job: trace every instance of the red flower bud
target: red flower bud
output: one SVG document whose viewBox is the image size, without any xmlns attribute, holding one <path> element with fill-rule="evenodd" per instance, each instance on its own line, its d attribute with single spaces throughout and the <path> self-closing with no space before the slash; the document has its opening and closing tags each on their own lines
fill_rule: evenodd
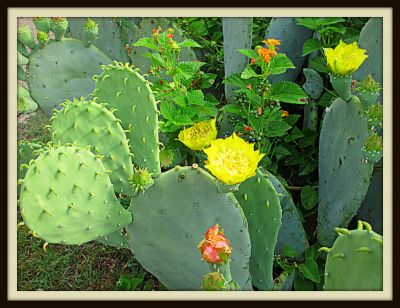
<svg viewBox="0 0 400 308">
<path fill-rule="evenodd" d="M 205 238 L 199 243 L 198 248 L 202 256 L 203 260 L 212 263 L 223 263 L 228 260 L 232 250 L 229 242 L 227 238 L 223 234 L 223 229 L 219 230 L 219 225 L 217 224 L 207 230 L 205 234 Z"/>
<path fill-rule="evenodd" d="M 250 126 L 245 125 L 244 128 L 245 131 L 251 131 L 254 129 Z"/>
</svg>

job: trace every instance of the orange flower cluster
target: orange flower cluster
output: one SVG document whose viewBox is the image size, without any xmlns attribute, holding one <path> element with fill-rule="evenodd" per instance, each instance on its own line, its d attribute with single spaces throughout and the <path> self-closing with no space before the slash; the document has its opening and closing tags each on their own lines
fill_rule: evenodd
<svg viewBox="0 0 400 308">
<path fill-rule="evenodd" d="M 227 238 L 223 234 L 223 229 L 219 230 L 219 226 L 217 223 L 216 225 L 208 229 L 205 234 L 205 238 L 201 241 L 197 247 L 202 255 L 203 260 L 212 263 L 224 263 L 228 260 L 230 255 L 232 251 L 230 244 Z"/>
<path fill-rule="evenodd" d="M 282 118 L 285 117 L 289 116 L 289 112 L 284 110 L 280 110 L 281 112 L 281 116 Z"/>
<path fill-rule="evenodd" d="M 261 41 L 267 45 L 267 46 L 272 47 L 279 45 L 280 45 L 280 40 L 275 39 L 272 38 L 268 39 L 263 41 Z"/>
<path fill-rule="evenodd" d="M 271 61 L 271 58 L 277 55 L 277 52 L 274 50 L 260 47 L 260 48 L 257 49 L 258 54 L 261 56 L 262 56 L 263 60 L 268 63 Z"/>
</svg>

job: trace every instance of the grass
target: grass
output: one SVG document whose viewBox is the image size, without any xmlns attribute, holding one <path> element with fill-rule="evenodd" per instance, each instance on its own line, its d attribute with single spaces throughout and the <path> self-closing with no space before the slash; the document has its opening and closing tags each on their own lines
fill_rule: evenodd
<svg viewBox="0 0 400 308">
<path fill-rule="evenodd" d="M 31 235 L 25 226 L 20 226 L 17 232 L 17 291 L 33 291 L 37 290 L 54 291 L 101 291 L 124 290 L 130 291 L 135 290 L 166 290 L 155 277 L 144 270 L 128 249 L 119 249 L 96 242 L 91 242 L 80 245 L 73 245 L 69 246 L 58 244 L 49 244 L 45 252 L 43 248 L 44 241 Z M 39 110 L 28 116 L 24 115 L 19 118 L 17 132 L 18 141 L 22 140 L 46 142 L 50 141 L 50 132 L 42 127 L 50 122 L 49 118 Z M 23 221 L 18 214 L 18 222 Z"/>
</svg>

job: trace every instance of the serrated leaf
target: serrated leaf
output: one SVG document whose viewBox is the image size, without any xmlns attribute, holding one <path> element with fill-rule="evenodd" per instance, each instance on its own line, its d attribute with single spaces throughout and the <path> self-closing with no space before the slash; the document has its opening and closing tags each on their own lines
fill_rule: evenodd
<svg viewBox="0 0 400 308">
<path fill-rule="evenodd" d="M 303 137 L 304 135 L 303 133 L 298 127 L 294 126 L 290 133 L 284 137 L 284 141 L 286 142 L 290 142 Z"/>
<path fill-rule="evenodd" d="M 284 135 L 288 129 L 289 130 L 291 128 L 287 123 L 281 120 L 271 120 L 267 122 L 265 126 L 265 135 L 268 137 L 278 137 Z"/>
<path fill-rule="evenodd" d="M 316 191 L 314 190 L 312 186 L 306 185 L 307 186 L 303 186 L 301 190 L 301 203 L 304 209 L 309 210 L 313 209 L 318 203 L 318 195 Z"/>
<path fill-rule="evenodd" d="M 296 68 L 291 60 L 283 53 L 279 53 L 278 55 L 272 58 L 269 67 L 269 72 L 271 75 L 275 75 L 284 73 L 288 70 L 286 69 L 291 69 Z"/>
<path fill-rule="evenodd" d="M 311 38 L 304 43 L 303 47 L 303 51 L 302 56 L 305 56 L 313 52 L 318 50 L 322 47 L 320 42 L 319 40 L 315 38 Z"/>
<path fill-rule="evenodd" d="M 190 125 L 194 123 L 188 115 L 184 114 L 185 115 L 176 115 L 174 119 L 172 120 L 173 124 L 174 124 L 178 126 Z"/>
<path fill-rule="evenodd" d="M 197 70 L 201 67 L 207 63 L 203 62 L 187 61 L 186 61 L 182 62 L 181 61 L 177 67 L 181 70 L 181 74 L 183 75 L 185 79 L 191 78 Z"/>
<path fill-rule="evenodd" d="M 243 71 L 240 77 L 243 79 L 249 79 L 253 77 L 257 77 L 259 76 L 250 66 L 246 66 L 246 67 Z"/>
<path fill-rule="evenodd" d="M 174 105 L 171 103 L 167 101 L 162 101 L 160 105 L 160 112 L 163 117 L 168 120 L 173 120 L 177 113 L 177 111 Z"/>
<path fill-rule="evenodd" d="M 154 50 L 159 51 L 159 48 L 151 38 L 141 38 L 136 42 L 132 44 L 132 46 L 139 47 L 144 47 L 149 48 Z"/>
<path fill-rule="evenodd" d="M 290 114 L 290 115 L 285 118 L 284 117 L 285 122 L 289 124 L 290 126 L 294 126 L 296 122 L 300 119 L 301 115 L 295 114 Z"/>
<path fill-rule="evenodd" d="M 314 259 L 310 258 L 307 258 L 303 263 L 299 265 L 300 270 L 304 277 L 316 283 L 318 283 L 320 282 L 320 278 L 318 268 L 318 266 Z"/>
<path fill-rule="evenodd" d="M 189 39 L 185 39 L 185 40 L 179 43 L 178 44 L 179 47 L 188 47 L 201 48 L 202 46 L 193 40 Z"/>
<path fill-rule="evenodd" d="M 337 33 L 344 34 L 346 31 L 346 27 L 342 25 L 337 25 L 339 26 L 332 26 L 326 27 L 321 30 L 320 29 L 320 34 L 322 35 L 326 33 Z"/>
<path fill-rule="evenodd" d="M 227 84 L 239 87 L 241 88 L 245 88 L 248 82 L 242 79 L 241 79 L 240 75 L 241 75 L 240 73 L 236 73 L 234 74 L 233 74 L 224 79 L 223 82 L 225 84 Z"/>
<path fill-rule="evenodd" d="M 276 101 L 289 103 L 296 104 L 304 104 L 305 102 L 299 99 L 306 99 L 307 95 L 300 86 L 292 82 L 285 81 L 281 81 L 272 85 L 271 89 L 269 93 L 269 98 Z"/>
<path fill-rule="evenodd" d="M 243 111 L 239 104 L 228 104 L 219 109 L 221 110 L 220 111 L 231 113 L 237 114 L 238 115 L 242 115 L 243 113 Z"/>
<path fill-rule="evenodd" d="M 237 51 L 248 57 L 251 59 L 255 59 L 259 57 L 258 53 L 254 50 L 250 49 L 242 49 Z"/>
<path fill-rule="evenodd" d="M 280 146 L 277 146 L 274 151 L 274 155 L 278 161 L 282 159 L 291 154 L 289 150 L 288 150 L 284 147 Z"/>
<path fill-rule="evenodd" d="M 187 92 L 186 94 L 186 98 L 189 103 L 189 105 L 197 105 L 201 106 L 205 105 L 204 96 L 204 95 L 201 90 L 193 90 L 195 91 Z"/>
</svg>

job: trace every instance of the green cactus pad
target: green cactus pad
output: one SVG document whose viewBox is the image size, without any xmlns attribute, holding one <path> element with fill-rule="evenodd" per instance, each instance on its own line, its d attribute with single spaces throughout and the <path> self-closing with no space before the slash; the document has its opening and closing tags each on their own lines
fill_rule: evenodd
<svg viewBox="0 0 400 308">
<path fill-rule="evenodd" d="M 22 66 L 21 65 L 17 65 L 17 79 L 22 81 L 26 81 L 26 74 Z"/>
<path fill-rule="evenodd" d="M 333 246 L 329 251 L 326 261 L 324 291 L 376 291 L 383 290 L 383 237 L 371 230 L 367 223 L 367 229 L 362 229 L 362 222 L 359 222 L 359 229 L 349 231 L 347 230 L 338 230 L 340 233 Z"/>
<path fill-rule="evenodd" d="M 28 25 L 24 25 L 24 26 L 19 27 L 17 31 L 17 37 L 20 42 L 25 45 L 32 49 L 35 48 L 36 44 L 31 30 L 29 26 Z"/>
<path fill-rule="evenodd" d="M 318 72 L 310 68 L 305 68 L 304 67 L 303 72 L 306 78 L 306 82 L 302 86 L 306 93 L 310 98 L 314 100 L 318 99 L 321 95 L 323 91 L 324 87 L 323 81 L 321 77 Z"/>
<path fill-rule="evenodd" d="M 104 17 L 96 17 L 91 19 L 98 25 L 98 39 L 93 42 L 93 45 L 109 56 L 113 60 L 127 62 L 129 59 L 127 52 L 124 48 L 124 42 L 122 41 L 120 28 L 116 18 Z M 68 18 L 69 22 L 69 31 L 67 34 L 67 36 L 80 40 L 84 41 L 85 39 L 84 26 L 87 21 L 87 17 L 72 17 Z"/>
<path fill-rule="evenodd" d="M 260 290 L 270 290 L 274 287 L 273 278 L 273 266 L 274 252 L 279 230 L 281 225 L 282 212 L 279 200 L 278 195 L 273 185 L 261 170 L 257 170 L 256 175 L 241 183 L 238 190 L 233 193 L 239 202 L 246 216 L 248 222 L 251 241 L 251 248 L 250 269 L 253 285 Z"/>
<path fill-rule="evenodd" d="M 302 219 L 290 195 L 278 179 L 274 175 L 269 172 L 265 172 L 268 174 L 268 179 L 270 180 L 279 196 L 279 199 L 282 211 L 282 224 L 279 231 L 278 238 L 275 249 L 275 254 L 282 255 L 287 255 L 287 252 L 294 252 L 298 255 L 304 252 L 309 246 L 306 233 L 303 227 Z"/>
<path fill-rule="evenodd" d="M 333 227 L 347 227 L 350 221 L 356 214 L 367 192 L 373 165 L 364 159 L 362 149 L 368 134 L 367 122 L 363 112 L 361 103 L 357 97 L 353 96 L 350 101 L 346 102 L 339 98 L 334 101 L 329 108 L 326 108 L 326 113 L 322 125 L 319 144 L 319 195 L 317 235 L 319 243 L 323 245 L 331 245 L 336 237 Z"/>
<path fill-rule="evenodd" d="M 37 47 L 31 52 L 28 70 L 28 83 L 32 98 L 36 101 L 43 112 L 49 116 L 51 116 L 52 109 L 56 108 L 66 99 L 71 99 L 75 97 L 87 96 L 95 87 L 92 76 L 101 72 L 100 65 L 111 63 L 111 59 L 94 46 L 86 47 L 83 42 L 73 39 L 65 39 L 61 42 L 52 40 L 45 47 L 41 48 Z"/>
<path fill-rule="evenodd" d="M 17 106 L 18 106 L 17 110 L 18 112 L 27 113 L 31 113 L 37 110 L 38 106 L 36 102 L 32 99 L 29 92 L 26 88 L 21 85 L 17 85 L 17 98 L 18 102 Z"/>
<path fill-rule="evenodd" d="M 123 229 L 117 231 L 110 234 L 105 235 L 96 239 L 96 241 L 106 245 L 111 246 L 118 248 L 123 248 L 130 249 L 130 246 L 127 237 L 127 235 Z"/>
<path fill-rule="evenodd" d="M 116 108 L 115 115 L 122 121 L 121 124 L 123 128 L 130 131 L 127 135 L 133 156 L 132 160 L 135 165 L 147 169 L 156 176 L 160 173 L 159 152 L 158 125 L 158 120 L 157 109 L 155 99 L 148 82 L 135 70 L 127 64 L 123 64 L 115 61 L 107 66 L 102 66 L 103 72 L 101 76 L 95 76 L 96 88 L 92 94 L 98 98 L 98 102 L 103 103 L 108 103 L 111 107 Z"/>
<path fill-rule="evenodd" d="M 99 237 L 119 230 L 131 222 L 132 218 L 131 214 L 121 206 L 115 196 L 113 187 L 106 171 L 100 159 L 86 149 L 70 146 L 62 146 L 49 148 L 30 163 L 29 168 L 22 183 L 20 201 L 21 214 L 27 227 L 34 233 L 49 243 L 79 244 L 93 240 Z"/>
<path fill-rule="evenodd" d="M 127 138 L 118 120 L 111 111 L 93 101 L 88 101 L 82 100 L 67 101 L 62 109 L 54 115 L 51 128 L 52 132 L 52 138 L 55 143 L 61 142 L 61 144 L 76 143 L 77 146 L 82 147 L 91 146 L 91 151 L 96 154 L 104 156 L 102 162 L 106 170 L 111 170 L 109 176 L 116 192 L 121 192 L 127 195 L 132 195 L 133 193 L 128 180 L 133 170 Z"/>
<path fill-rule="evenodd" d="M 225 230 L 225 235 L 229 240 L 232 247 L 231 261 L 230 265 L 232 277 L 245 291 L 251 289 L 249 267 L 249 262 L 251 246 L 246 217 L 232 193 L 218 193 L 217 180 L 200 168 L 184 167 L 179 166 L 162 174 L 155 180 L 155 184 L 144 193 L 132 198 L 130 209 L 134 214 L 134 221 L 127 229 L 132 250 L 136 257 L 143 267 L 154 275 L 170 290 L 200 290 L 202 277 L 209 272 L 209 266 L 203 261 L 197 247 L 207 229 L 217 224 Z"/>
<path fill-rule="evenodd" d="M 241 73 L 245 68 L 249 61 L 249 59 L 244 55 L 237 51 L 241 49 L 250 49 L 252 42 L 252 34 L 253 18 L 245 17 L 240 18 L 234 17 L 226 17 L 222 19 L 224 43 L 224 56 L 225 78 L 235 73 Z M 234 99 L 234 91 L 237 87 L 227 84 L 225 86 L 225 94 L 228 100 Z"/>
<path fill-rule="evenodd" d="M 270 77 L 270 81 L 273 83 L 284 80 L 294 82 L 297 78 L 302 68 L 305 58 L 302 54 L 303 46 L 305 42 L 313 36 L 313 32 L 308 29 L 297 24 L 295 18 L 291 17 L 278 17 L 272 19 L 267 29 L 265 38 L 272 38 L 281 40 L 281 44 L 279 47 L 279 53 L 285 53 L 287 56 L 293 63 L 296 68 L 287 70 L 284 74 L 275 75 Z"/>
</svg>

